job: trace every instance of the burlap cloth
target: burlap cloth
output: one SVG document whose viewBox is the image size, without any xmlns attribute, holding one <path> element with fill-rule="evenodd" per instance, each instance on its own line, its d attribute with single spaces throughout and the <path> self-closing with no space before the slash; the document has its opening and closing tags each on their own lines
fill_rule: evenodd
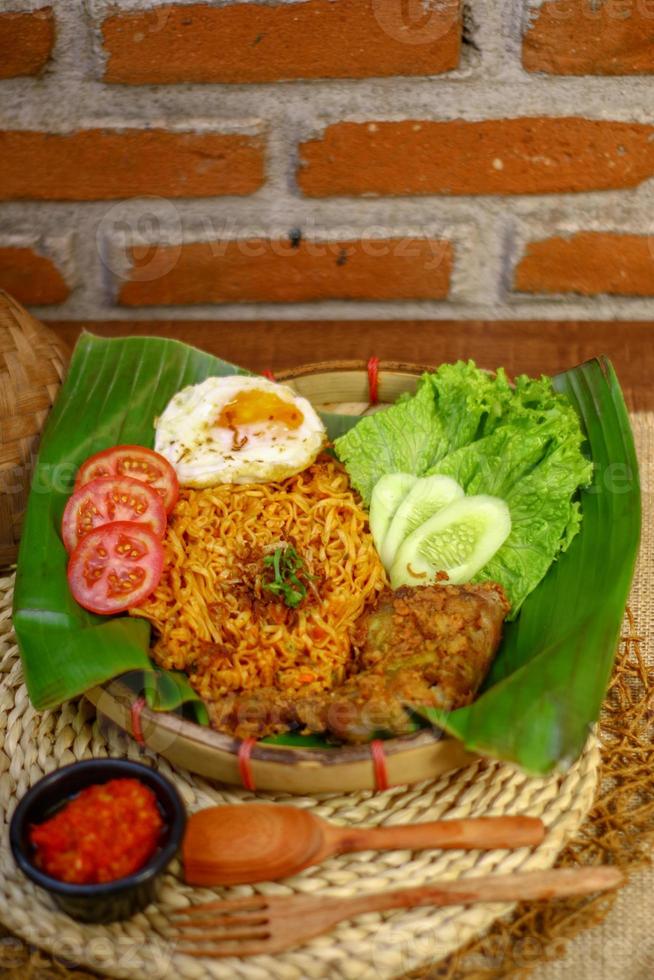
<svg viewBox="0 0 654 980">
<path fill-rule="evenodd" d="M 594 898 L 543 903 L 522 903 L 508 919 L 494 923 L 489 932 L 431 967 L 411 975 L 446 980 L 487 980 L 530 975 L 536 980 L 650 980 L 654 975 L 654 870 L 650 864 L 654 848 L 654 614 L 649 597 L 654 591 L 654 499 L 650 491 L 654 469 L 654 414 L 638 414 L 632 420 L 641 467 L 644 521 L 642 547 L 614 675 L 601 718 L 602 766 L 600 785 L 594 806 L 576 838 L 563 851 L 556 864 L 614 862 L 630 873 L 629 884 L 619 893 Z M 55 977 L 81 978 L 90 976 L 27 947 L 0 929 L 0 979 L 5 980 L 48 980 Z"/>
</svg>

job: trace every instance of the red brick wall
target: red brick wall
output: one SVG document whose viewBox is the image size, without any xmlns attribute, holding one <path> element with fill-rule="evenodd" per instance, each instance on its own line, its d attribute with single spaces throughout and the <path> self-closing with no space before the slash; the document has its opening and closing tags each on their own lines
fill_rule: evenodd
<svg viewBox="0 0 654 980">
<path fill-rule="evenodd" d="M 47 316 L 73 319 L 159 316 L 266 317 L 309 317 L 562 318 L 651 317 L 654 289 L 654 0 L 318 0 L 94 1 L 86 5 L 10 0 L 0 17 L 0 284 Z"/>
</svg>

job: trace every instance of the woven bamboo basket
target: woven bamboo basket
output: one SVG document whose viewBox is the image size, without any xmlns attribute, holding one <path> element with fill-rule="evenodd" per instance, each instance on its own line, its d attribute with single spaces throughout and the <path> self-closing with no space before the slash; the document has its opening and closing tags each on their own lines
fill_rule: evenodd
<svg viewBox="0 0 654 980">
<path fill-rule="evenodd" d="M 21 528 L 29 490 L 33 462 L 36 455 L 41 428 L 59 388 L 68 359 L 66 349 L 51 331 L 33 317 L 4 291 L 0 290 L 0 568 L 13 564 L 16 559 Z"/>
<path fill-rule="evenodd" d="M 243 757 L 243 742 L 170 714 L 161 713 L 143 706 L 133 691 L 120 679 L 86 693 L 101 713 L 173 763 L 203 776 L 229 783 L 251 785 L 257 789 L 297 794 L 372 790 L 382 787 L 387 780 L 390 785 L 408 785 L 466 765 L 475 759 L 458 741 L 430 730 L 383 741 L 383 775 L 380 781 L 379 758 L 368 745 L 326 749 L 297 748 L 260 743 L 248 747 L 247 761 Z M 320 410 L 359 415 L 376 410 L 370 401 L 370 377 L 365 363 L 345 361 L 312 364 L 277 374 L 277 379 L 288 384 Z M 426 368 L 414 365 L 387 362 L 378 375 L 378 404 L 391 403 L 401 394 L 414 389 L 417 378 Z"/>
</svg>

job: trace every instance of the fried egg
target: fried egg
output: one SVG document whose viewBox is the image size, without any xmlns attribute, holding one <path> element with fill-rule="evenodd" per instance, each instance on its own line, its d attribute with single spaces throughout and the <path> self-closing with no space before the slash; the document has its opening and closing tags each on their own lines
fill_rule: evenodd
<svg viewBox="0 0 654 980">
<path fill-rule="evenodd" d="M 223 377 L 210 377 L 201 383 L 184 388 L 174 395 L 155 424 L 155 449 L 173 464 L 181 486 L 201 488 L 223 483 L 240 484 L 277 481 L 298 473 L 312 463 L 327 441 L 324 425 L 308 400 L 295 394 L 289 387 L 263 378 L 231 375 Z"/>
</svg>

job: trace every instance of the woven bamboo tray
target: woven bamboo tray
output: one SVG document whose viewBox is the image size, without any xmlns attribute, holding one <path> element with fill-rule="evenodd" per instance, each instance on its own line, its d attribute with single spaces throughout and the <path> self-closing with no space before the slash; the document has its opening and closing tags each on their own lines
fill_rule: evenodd
<svg viewBox="0 0 654 980">
<path fill-rule="evenodd" d="M 467 765 L 475 759 L 458 741 L 429 729 L 383 742 L 385 771 L 382 783 L 369 746 L 348 746 L 336 749 L 303 749 L 258 743 L 248 751 L 248 780 L 258 789 L 296 794 L 372 790 L 388 785 L 409 785 Z M 175 764 L 203 776 L 234 784 L 243 783 L 242 742 L 186 720 L 175 714 L 159 712 L 140 706 L 138 697 L 127 685 L 117 680 L 88 692 L 87 696 L 101 712 L 126 731 L 134 734 L 135 714 L 138 735 L 147 746 Z M 371 375 L 365 362 L 344 362 L 310 364 L 278 375 L 278 380 L 286 382 L 320 410 L 359 415 L 376 410 L 370 399 Z M 402 393 L 414 390 L 417 378 L 427 368 L 416 365 L 385 362 L 378 376 L 378 404 L 392 403 Z"/>
<path fill-rule="evenodd" d="M 34 318 L 6 292 L 0 290 L 0 568 L 10 565 L 16 560 L 22 522 L 28 496 L 32 466 L 37 451 L 40 432 L 46 416 L 56 396 L 68 359 L 65 348 L 50 330 Z"/>
</svg>

